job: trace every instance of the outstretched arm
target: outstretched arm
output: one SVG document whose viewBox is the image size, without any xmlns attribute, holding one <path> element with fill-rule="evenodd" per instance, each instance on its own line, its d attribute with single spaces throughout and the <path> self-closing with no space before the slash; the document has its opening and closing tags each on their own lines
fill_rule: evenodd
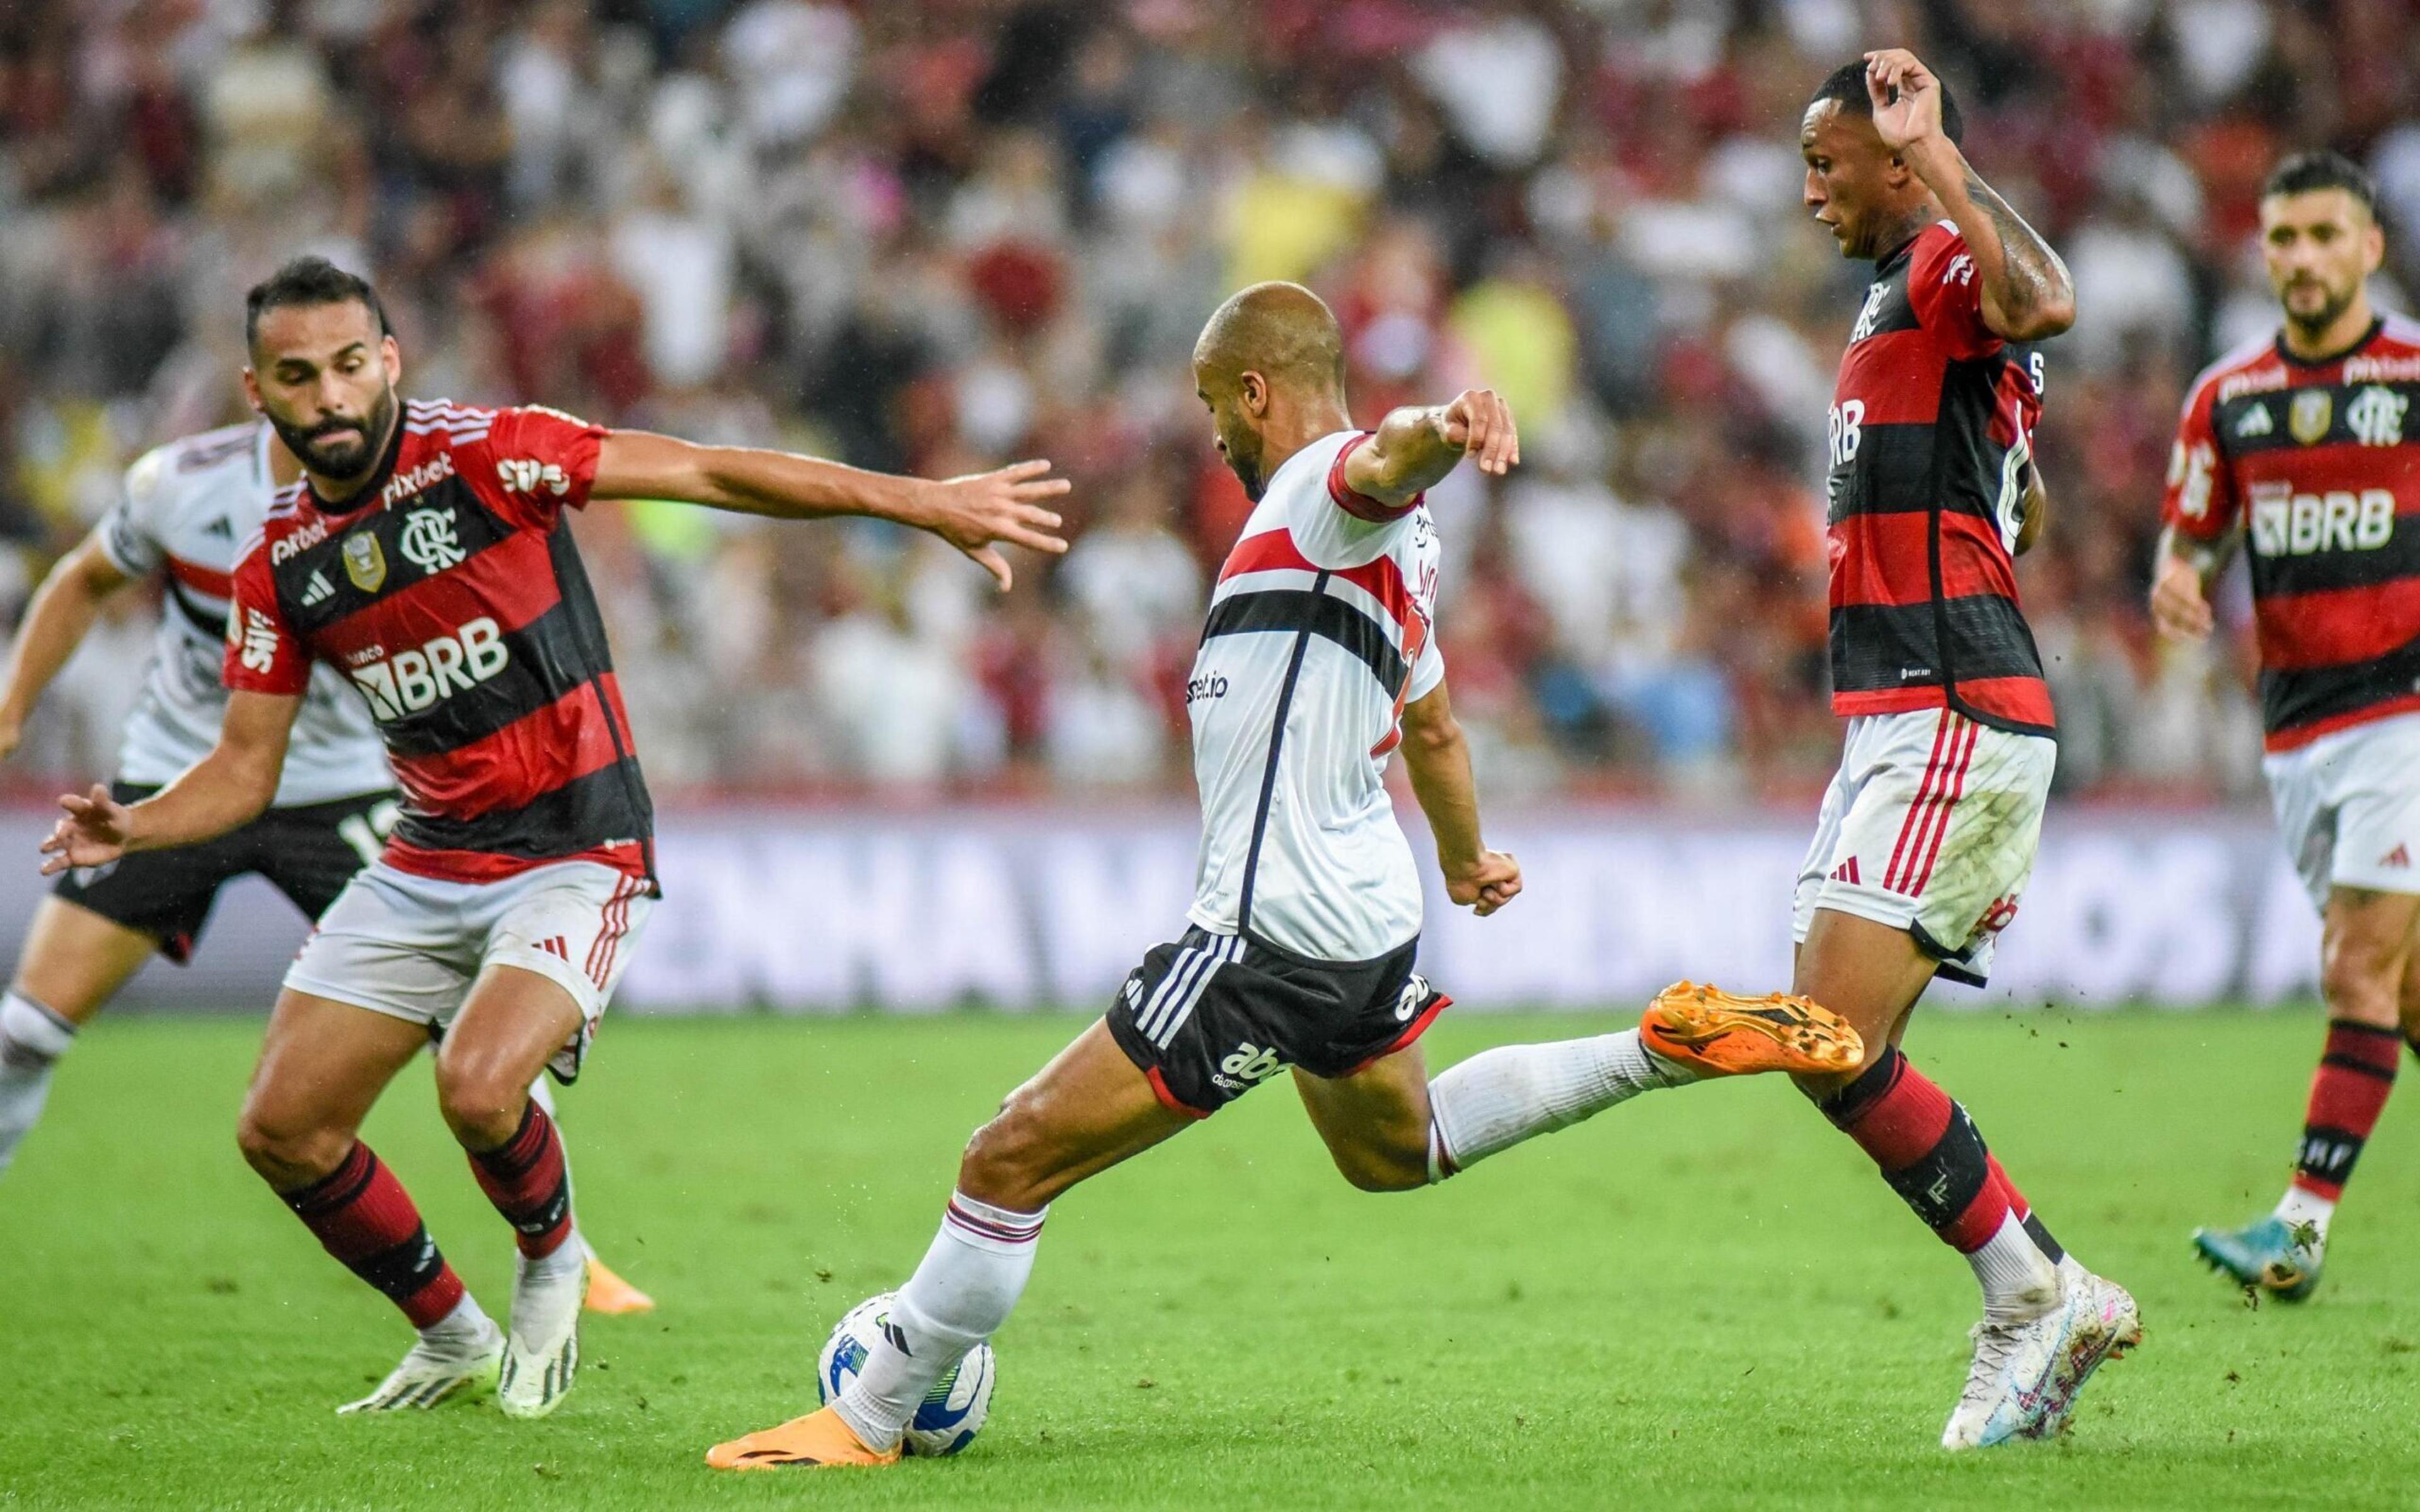
<svg viewBox="0 0 2420 1512">
<path fill-rule="evenodd" d="M 1465 736 L 1451 712 L 1445 684 L 1440 683 L 1430 693 L 1409 703 L 1404 711 L 1402 750 L 1416 797 L 1429 822 L 1437 847 L 1438 860 L 1450 900 L 1484 918 L 1506 904 L 1522 890 L 1520 868 L 1512 855 L 1488 850 L 1481 840 L 1475 787 Z"/>
<path fill-rule="evenodd" d="M 2038 340 L 2066 332 L 2074 321 L 2074 285 L 2065 264 L 2041 237 L 1983 181 L 1942 130 L 1940 85 L 1935 77 L 1910 51 L 1892 49 L 1867 54 L 1867 81 L 1875 126 L 1886 148 L 1899 156 L 1932 191 L 1961 232 L 1976 263 L 1984 323 L 1995 333 L 2009 340 Z"/>
<path fill-rule="evenodd" d="M 88 632 L 103 601 L 132 580 L 110 560 L 96 531 L 54 565 L 31 598 L 0 681 L 0 759 L 11 754 L 22 740 L 23 725 L 45 690 Z"/>
<path fill-rule="evenodd" d="M 1345 483 L 1357 492 L 1391 508 L 1401 508 L 1448 474 L 1466 455 L 1475 456 L 1481 471 L 1501 476 L 1519 461 L 1518 433 L 1507 404 L 1491 390 L 1467 390 L 1445 406 L 1401 408 L 1388 413 L 1368 443 L 1356 448 L 1345 463 Z"/>
<path fill-rule="evenodd" d="M 1046 461 L 1025 461 L 992 471 L 937 481 L 874 472 L 808 456 L 754 448 L 706 446 L 644 431 L 615 430 L 604 436 L 590 493 L 595 498 L 675 500 L 728 511 L 793 519 L 854 515 L 892 520 L 938 534 L 988 570 L 1004 591 L 1012 582 L 1012 571 L 994 545 L 1001 542 L 1055 554 L 1066 550 L 1066 541 L 1055 534 L 1063 519 L 1041 502 L 1069 491 L 1067 480 L 1051 477 Z"/>
<path fill-rule="evenodd" d="M 129 807 L 112 800 L 106 786 L 96 783 L 85 796 L 68 795 L 59 800 L 65 815 L 42 845 L 44 875 L 70 868 L 103 865 L 132 852 L 167 848 L 208 841 L 252 821 L 275 796 L 292 725 L 302 701 L 297 696 L 231 691 L 218 741 L 211 751 L 155 795 Z"/>
</svg>

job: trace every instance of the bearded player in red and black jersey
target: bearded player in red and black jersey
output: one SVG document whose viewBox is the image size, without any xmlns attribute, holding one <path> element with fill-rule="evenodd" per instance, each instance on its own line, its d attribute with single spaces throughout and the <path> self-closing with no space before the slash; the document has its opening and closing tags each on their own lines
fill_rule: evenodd
<svg viewBox="0 0 2420 1512">
<path fill-rule="evenodd" d="M 875 474 L 811 458 L 597 427 L 552 410 L 397 401 L 400 353 L 371 286 L 318 258 L 299 258 L 250 292 L 246 393 L 302 465 L 303 479 L 282 493 L 235 568 L 224 674 L 230 693 L 217 747 L 159 794 L 129 807 L 100 787 L 64 802 L 44 871 L 105 865 L 126 854 L 201 841 L 250 822 L 271 799 L 313 662 L 334 664 L 367 700 L 407 803 L 383 854 L 340 894 L 287 974 L 241 1118 L 238 1138 L 245 1156 L 335 1257 L 402 1308 L 421 1338 L 379 1389 L 346 1410 L 421 1408 L 491 1376 L 508 1415 L 545 1415 L 573 1383 L 582 1268 L 560 1134 L 527 1089 L 543 1068 L 572 1077 L 655 896 L 650 811 L 599 618 L 564 514 L 597 498 L 669 499 L 785 519 L 861 514 L 934 531 L 1008 583 L 997 542 L 1058 552 L 1057 517 L 1041 501 L 1066 489 L 1039 461 L 940 483 Z M 438 1103 L 486 1194 L 516 1230 L 520 1257 L 508 1330 L 489 1319 L 430 1240 L 408 1194 L 355 1134 L 379 1093 L 436 1033 Z"/>
<path fill-rule="evenodd" d="M 2406 418 L 2420 385 L 2420 322 L 2374 313 L 2366 288 L 2385 250 L 2369 176 L 2336 153 L 2290 157 L 2271 175 L 2260 202 L 2262 256 L 2285 316 L 2278 331 L 2225 356 L 2195 381 L 2180 421 L 2163 509 L 2165 526 L 2151 604 L 2155 625 L 2169 637 L 2202 639 L 2213 628 L 2206 590 L 2238 543 L 2249 541 L 2268 778 L 2281 832 L 2323 924 L 2321 988 L 2331 1016 L 2290 1181 L 2273 1212 L 2240 1228 L 2198 1230 L 2193 1240 L 2203 1259 L 2242 1285 L 2299 1301 L 2317 1288 L 2334 1209 L 2393 1088 L 2403 1037 L 2420 1045 L 2420 417 Z"/>
</svg>

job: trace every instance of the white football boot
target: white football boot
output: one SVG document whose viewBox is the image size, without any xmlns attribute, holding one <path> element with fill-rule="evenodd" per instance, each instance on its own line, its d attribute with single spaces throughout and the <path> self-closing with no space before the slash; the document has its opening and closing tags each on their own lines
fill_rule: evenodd
<svg viewBox="0 0 2420 1512">
<path fill-rule="evenodd" d="M 518 1256 L 510 1329 L 497 1387 L 499 1406 L 507 1416 L 538 1419 L 553 1412 L 571 1388 L 579 1361 L 578 1326 L 587 1282 L 586 1255 L 575 1229 L 551 1255 L 535 1260 Z"/>
<path fill-rule="evenodd" d="M 433 1341 L 423 1336 L 370 1395 L 336 1408 L 340 1415 L 432 1408 L 466 1387 L 490 1387 L 497 1381 L 506 1344 L 503 1332 L 482 1318 L 483 1329 L 468 1339 Z"/>
<path fill-rule="evenodd" d="M 1943 1432 L 1943 1447 L 1954 1451 L 1993 1445 L 2014 1438 L 2037 1439 L 2054 1435 L 2068 1424 L 2077 1394 L 2098 1365 L 2140 1341 L 2141 1328 L 2134 1304 L 2123 1288 L 2079 1269 L 2061 1273 L 2059 1296 L 2055 1304 L 2033 1319 L 2010 1321 L 1983 1320 L 1971 1331 L 1976 1349 L 1963 1392 Z"/>
</svg>

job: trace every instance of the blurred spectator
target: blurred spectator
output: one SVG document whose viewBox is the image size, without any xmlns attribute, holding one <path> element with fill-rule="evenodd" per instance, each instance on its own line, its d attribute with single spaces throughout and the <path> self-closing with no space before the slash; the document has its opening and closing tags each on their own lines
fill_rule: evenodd
<svg viewBox="0 0 2420 1512">
<path fill-rule="evenodd" d="M 1513 399 L 1528 465 L 1501 485 L 1461 472 L 1431 491 L 1448 563 L 1438 634 L 1490 790 L 1808 788 L 1838 751 L 1825 687 L 1821 427 L 1864 275 L 1804 224 L 1794 127 L 1812 84 L 1864 46 L 1914 44 L 1961 92 L 1978 164 L 2062 247 L 2079 279 L 2080 326 L 2052 347 L 2040 449 L 2055 520 L 2021 574 L 2062 712 L 2066 791 L 2248 792 L 2257 774 L 2240 632 L 2205 652 L 2154 646 L 2139 607 L 2174 412 L 2197 367 L 2275 319 L 2252 238 L 2260 179 L 2280 151 L 2327 143 L 2375 166 L 2391 239 L 2378 298 L 2397 309 L 2420 271 L 2420 26 L 2396 0 L 2102 0 L 2064 7 L 1846 0 L 1418 3 L 752 0 L 23 0 L 0 10 L 0 609 L 108 506 L 118 470 L 147 444 L 236 416 L 241 290 L 287 255 L 321 250 L 380 279 L 405 347 L 409 389 L 467 402 L 545 401 L 607 421 L 942 474 L 1041 455 L 1078 478 L 1065 560 L 1023 560 L 1005 597 L 947 548 L 866 526 L 773 527 L 639 504 L 579 519 L 650 766 L 664 783 L 1184 787 L 1185 677 L 1209 582 L 1251 506 L 1213 454 L 1187 361 L 1202 317 L 1241 281 L 1308 279 L 1344 322 L 1357 419 L 1484 382 Z M 14 770 L 81 777 L 103 770 L 147 607 L 131 601 L 89 644 Z"/>
</svg>

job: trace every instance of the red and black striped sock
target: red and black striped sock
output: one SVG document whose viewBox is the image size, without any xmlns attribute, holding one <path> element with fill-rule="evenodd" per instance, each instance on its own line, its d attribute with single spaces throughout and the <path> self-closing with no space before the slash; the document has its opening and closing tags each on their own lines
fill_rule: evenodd
<svg viewBox="0 0 2420 1512">
<path fill-rule="evenodd" d="M 488 1151 L 469 1152 L 474 1177 L 498 1211 L 513 1226 L 521 1254 L 535 1259 L 553 1253 L 570 1233 L 573 1223 L 565 1150 L 554 1121 L 532 1100 L 515 1134 L 502 1146 Z"/>
<path fill-rule="evenodd" d="M 1892 1048 L 1887 1049 L 1853 1084 L 1819 1104 L 1825 1115 L 1873 1158 L 1886 1181 L 1937 1235 L 1963 1255 L 1987 1244 L 2012 1211 L 2011 1189 L 2001 1180 L 1979 1134 L 1966 1112 Z"/>
<path fill-rule="evenodd" d="M 2337 1201 L 2387 1101 L 2399 1066 L 2398 1031 L 2344 1019 L 2333 1019 L 2329 1023 L 2323 1056 L 2314 1076 L 2292 1185 L 2332 1203 Z"/>
<path fill-rule="evenodd" d="M 1992 1177 L 2003 1189 L 2008 1198 L 2010 1210 L 2027 1234 L 2047 1258 L 2055 1264 L 2062 1263 L 2066 1257 L 2064 1250 L 2032 1209 L 2028 1201 L 2007 1175 L 1996 1157 L 1987 1153 L 1986 1158 Z"/>
<path fill-rule="evenodd" d="M 305 1188 L 280 1196 L 332 1256 L 396 1304 L 415 1327 L 426 1329 L 449 1315 L 464 1296 L 464 1287 L 428 1234 L 409 1194 L 365 1143 L 356 1142 L 334 1173 Z"/>
</svg>

